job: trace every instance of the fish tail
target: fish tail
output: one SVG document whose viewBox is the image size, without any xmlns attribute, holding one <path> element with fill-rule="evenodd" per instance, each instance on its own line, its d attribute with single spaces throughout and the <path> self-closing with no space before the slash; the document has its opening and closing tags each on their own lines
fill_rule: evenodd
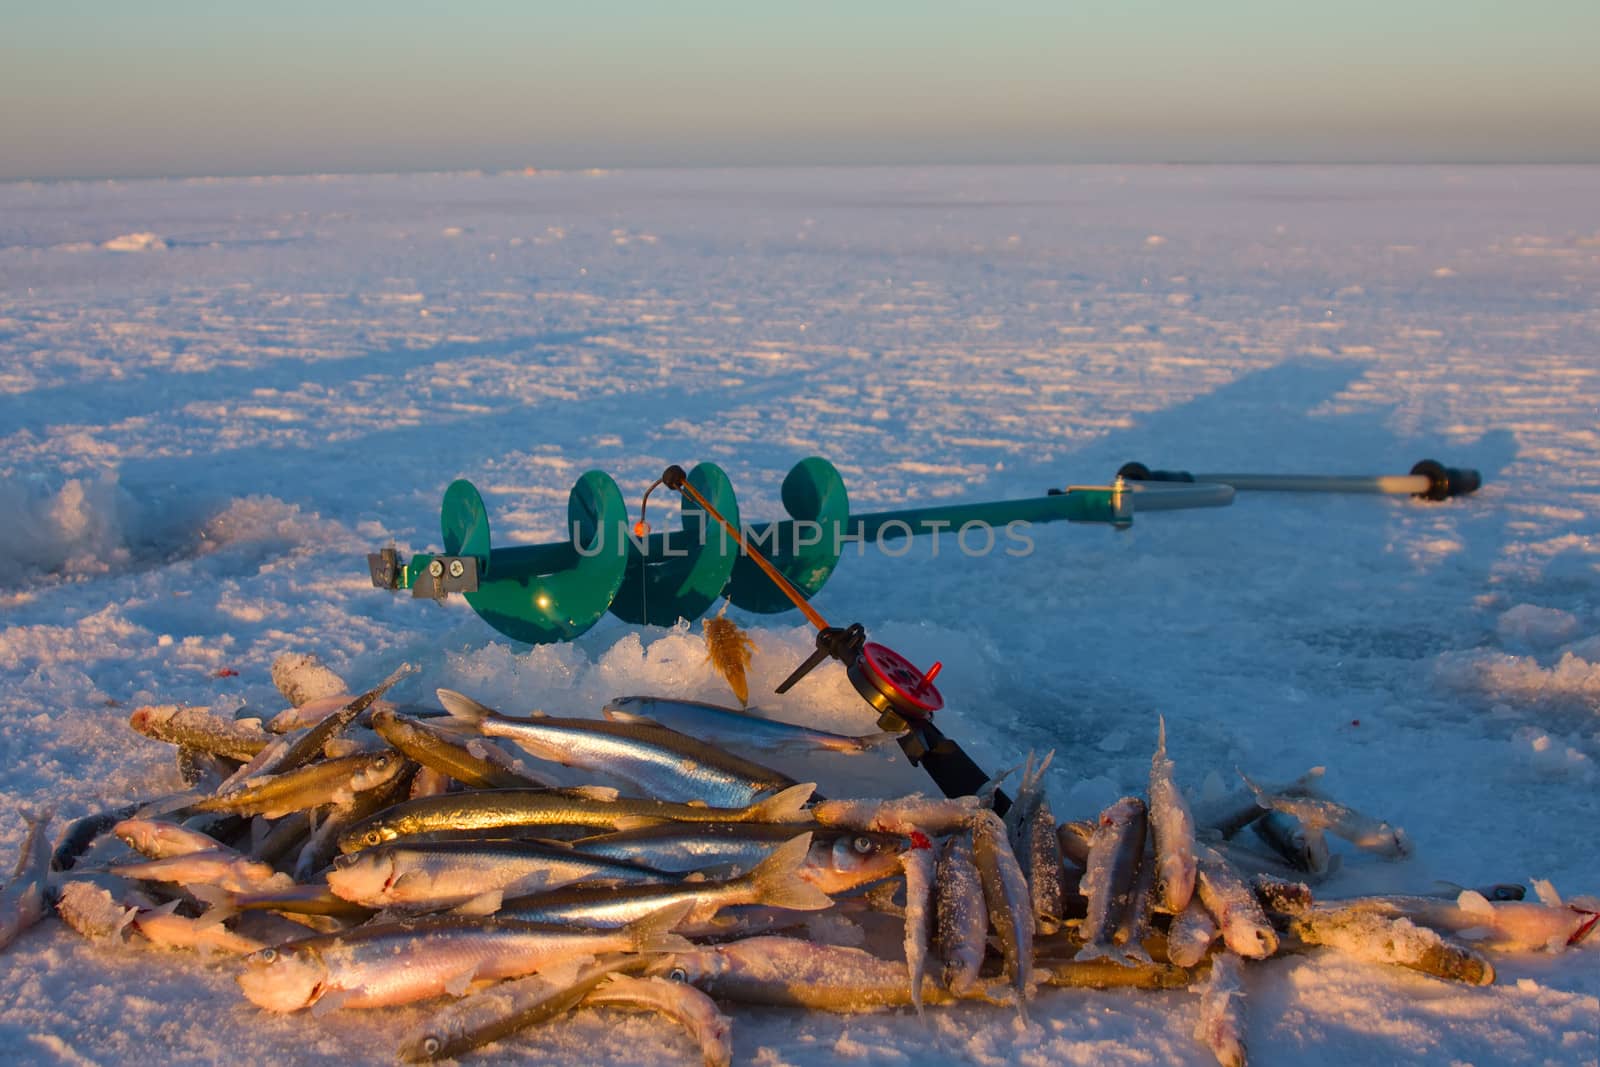
<svg viewBox="0 0 1600 1067">
<path fill-rule="evenodd" d="M 442 705 L 452 718 L 467 725 L 475 727 L 494 714 L 493 710 L 477 701 L 458 692 L 444 688 L 438 688 L 436 694 Z"/>
<path fill-rule="evenodd" d="M 798 876 L 798 870 L 805 862 L 811 845 L 812 833 L 806 831 L 782 845 L 741 879 L 751 887 L 754 901 L 768 906 L 801 910 L 823 910 L 833 905 L 830 897 Z"/>
<path fill-rule="evenodd" d="M 1164 715 L 1158 715 L 1158 744 L 1157 753 L 1158 757 L 1164 758 L 1166 754 L 1166 732 L 1165 728 Z"/>
<path fill-rule="evenodd" d="M 1124 955 L 1121 949 L 1114 945 L 1096 941 L 1085 945 L 1074 957 L 1074 962 L 1088 962 L 1104 960 L 1120 963 L 1124 961 Z"/>
<path fill-rule="evenodd" d="M 742 821 L 766 823 L 775 823 L 804 821 L 806 817 L 805 807 L 815 789 L 815 783 L 803 783 L 789 787 L 758 802 L 748 809 Z"/>
<path fill-rule="evenodd" d="M 688 917 L 696 903 L 690 900 L 669 905 L 648 914 L 625 927 L 634 952 L 682 952 L 691 950 L 696 946 L 672 931 Z"/>
</svg>

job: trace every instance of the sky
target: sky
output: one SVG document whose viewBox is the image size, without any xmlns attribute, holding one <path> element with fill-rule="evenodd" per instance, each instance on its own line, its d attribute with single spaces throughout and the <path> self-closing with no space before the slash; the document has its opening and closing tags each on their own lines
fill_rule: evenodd
<svg viewBox="0 0 1600 1067">
<path fill-rule="evenodd" d="M 504 168 L 947 162 L 1600 162 L 1600 4 L 1590 0 L 1325 0 L 958 2 L 892 0 L 789 3 L 611 0 L 574 2 L 157 2 L 0 0 L 0 179 Z"/>
</svg>

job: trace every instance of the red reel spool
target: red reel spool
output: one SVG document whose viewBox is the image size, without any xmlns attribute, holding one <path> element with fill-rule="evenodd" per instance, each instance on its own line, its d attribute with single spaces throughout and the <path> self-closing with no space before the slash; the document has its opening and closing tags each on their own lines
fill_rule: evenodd
<svg viewBox="0 0 1600 1067">
<path fill-rule="evenodd" d="M 886 646 L 868 641 L 848 670 L 848 676 L 862 697 L 879 712 L 891 712 L 910 721 L 925 720 L 944 706 L 943 698 L 933 682 L 943 665 L 937 662 L 925 673 L 905 658 Z"/>
</svg>

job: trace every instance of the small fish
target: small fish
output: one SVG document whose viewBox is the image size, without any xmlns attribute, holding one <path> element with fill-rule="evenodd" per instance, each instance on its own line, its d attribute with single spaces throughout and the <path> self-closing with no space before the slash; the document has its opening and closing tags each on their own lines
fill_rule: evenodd
<svg viewBox="0 0 1600 1067">
<path fill-rule="evenodd" d="M 89 814 L 69 823 L 51 857 L 50 868 L 52 872 L 64 872 L 70 870 L 106 832 L 111 831 L 120 820 L 134 816 L 144 805 L 136 802 L 113 809 Z"/>
<path fill-rule="evenodd" d="M 611 721 L 652 723 L 718 743 L 766 748 L 777 747 L 820 750 L 851 754 L 868 751 L 900 736 L 892 731 L 856 736 L 827 732 L 716 705 L 645 696 L 617 698 L 606 705 L 602 713 Z"/>
<path fill-rule="evenodd" d="M 1480 986 L 1493 984 L 1496 975 L 1492 964 L 1470 949 L 1447 939 L 1428 927 L 1416 925 L 1406 918 L 1391 918 L 1358 908 L 1319 906 L 1290 918 L 1288 931 L 1303 944 L 1325 946 L 1364 961 L 1394 964 L 1447 980 Z"/>
<path fill-rule="evenodd" d="M 538 758 L 601 773 L 634 785 L 646 795 L 669 801 L 695 801 L 727 807 L 746 805 L 797 783 L 785 774 L 752 762 L 683 733 L 653 724 L 536 716 L 525 719 L 508 718 L 452 690 L 440 689 L 436 693 L 450 715 L 488 736 L 507 739 Z"/>
<path fill-rule="evenodd" d="M 1179 915 L 1173 918 L 1167 934 L 1167 955 L 1169 962 L 1180 967 L 1193 967 L 1205 957 L 1219 932 L 1214 920 L 1199 898 L 1194 896 Z"/>
<path fill-rule="evenodd" d="M 1154 853 L 1147 852 L 1141 862 L 1135 887 L 1118 927 L 1114 941 L 1123 948 L 1123 956 L 1128 962 L 1144 963 L 1151 962 L 1144 943 L 1152 934 L 1152 918 L 1156 900 L 1156 866 Z"/>
<path fill-rule="evenodd" d="M 1408 839 L 1403 830 L 1388 823 L 1363 814 L 1336 802 L 1310 797 L 1294 797 L 1272 793 L 1263 789 L 1241 774 L 1242 779 L 1264 809 L 1275 810 L 1294 817 L 1308 829 L 1330 832 L 1352 843 L 1358 848 L 1393 858 L 1402 858 L 1410 855 L 1412 850 Z"/>
<path fill-rule="evenodd" d="M 1029 887 L 1036 928 L 1045 933 L 1053 932 L 1059 925 L 1064 909 L 1060 846 L 1055 830 L 1055 821 L 1044 792 L 1044 774 L 1053 759 L 1052 751 L 1036 764 L 1030 752 L 1017 794 L 1004 818 L 1009 842 Z"/>
<path fill-rule="evenodd" d="M 745 904 L 814 912 L 832 905 L 830 897 L 798 877 L 798 869 L 805 863 L 812 839 L 810 833 L 802 833 L 777 849 L 748 873 L 722 880 L 686 881 L 668 885 L 632 885 L 613 887 L 600 895 L 587 888 L 560 889 L 505 901 L 499 914 L 503 917 L 529 922 L 578 924 L 592 928 L 620 926 L 660 907 L 685 901 L 691 905 L 685 922 L 694 927 L 709 923 L 721 909 Z"/>
<path fill-rule="evenodd" d="M 731 1021 L 717 1007 L 712 999 L 691 985 L 658 977 L 638 978 L 612 973 L 584 999 L 582 1006 L 654 1011 L 668 1016 L 683 1025 L 699 1045 L 705 1067 L 728 1067 L 731 1063 Z"/>
<path fill-rule="evenodd" d="M 227 848 L 220 848 L 207 851 L 186 853 L 140 863 L 116 865 L 110 868 L 112 874 L 122 877 L 184 885 L 210 885 L 234 892 L 247 892 L 288 888 L 294 884 L 293 879 L 266 864 Z"/>
<path fill-rule="evenodd" d="M 135 850 L 150 859 L 165 859 L 193 853 L 223 850 L 231 851 L 221 842 L 210 836 L 177 823 L 155 818 L 134 817 L 121 820 L 111 828 L 116 837 Z"/>
<path fill-rule="evenodd" d="M 580 839 L 570 844 L 577 852 L 626 860 L 659 870 L 686 873 L 726 867 L 738 873 L 749 870 L 802 830 L 810 829 L 813 842 L 798 876 L 827 894 L 841 893 L 894 875 L 899 869 L 899 859 L 906 851 L 928 846 L 927 838 L 919 833 L 907 836 L 788 824 L 742 823 L 666 823 Z"/>
<path fill-rule="evenodd" d="M 52 850 L 45 832 L 52 815 L 46 812 L 42 814 L 23 813 L 27 829 L 12 876 L 0 893 L 0 951 L 8 946 L 25 930 L 39 921 L 47 911 L 47 893 L 52 855 Z"/>
<path fill-rule="evenodd" d="M 616 956 L 575 967 L 557 967 L 547 972 L 505 982 L 461 1000 L 438 1012 L 400 1042 L 398 1053 L 403 1062 L 429 1062 L 452 1058 L 568 1012 L 619 968 L 639 965 L 627 956 Z"/>
<path fill-rule="evenodd" d="M 145 736 L 171 744 L 200 750 L 240 761 L 250 761 L 270 743 L 271 739 L 256 720 L 231 720 L 212 714 L 209 708 L 172 705 L 138 707 L 130 716 L 129 724 L 132 729 Z"/>
<path fill-rule="evenodd" d="M 1060 823 L 1056 829 L 1056 835 L 1063 859 L 1081 868 L 1086 868 L 1095 830 L 1095 822 L 1086 819 Z"/>
<path fill-rule="evenodd" d="M 1174 764 L 1167 756 L 1165 725 L 1163 716 L 1159 721 L 1158 747 L 1152 759 L 1149 784 L 1149 824 L 1154 843 L 1154 854 L 1162 907 L 1170 914 L 1176 915 L 1184 910 L 1193 892 L 1196 872 L 1194 818 L 1174 779 Z"/>
<path fill-rule="evenodd" d="M 810 941 L 776 936 L 763 936 L 675 953 L 650 966 L 652 973 L 695 985 L 718 1000 L 849 1013 L 912 1005 L 912 994 L 902 962 L 884 960 L 861 949 L 818 944 Z M 928 981 L 921 992 L 924 1003 L 938 1005 L 952 1002 L 952 994 Z"/>
<path fill-rule="evenodd" d="M 1009 844 L 1002 819 L 992 812 L 980 812 L 973 820 L 973 854 L 980 876 L 990 923 L 999 940 L 1015 994 L 1018 1013 L 1026 1020 L 1026 1002 L 1031 994 L 1033 950 L 1035 931 L 1032 894 Z"/>
<path fill-rule="evenodd" d="M 1102 812 L 1097 823 L 1080 888 L 1087 901 L 1087 913 L 1083 927 L 1087 942 L 1076 958 L 1083 961 L 1104 958 L 1122 959 L 1126 953 L 1115 945 L 1115 937 L 1136 891 L 1145 848 L 1148 809 L 1142 800 L 1132 796 L 1120 799 Z"/>
<path fill-rule="evenodd" d="M 1278 937 L 1249 887 L 1220 854 L 1213 849 L 1202 847 L 1198 853 L 1196 890 L 1202 902 L 1215 920 L 1229 950 L 1244 958 L 1265 959 L 1278 950 Z"/>
<path fill-rule="evenodd" d="M 1199 1017 L 1194 1034 L 1195 1038 L 1212 1051 L 1221 1067 L 1245 1067 L 1247 1060 L 1244 1038 L 1246 1030 L 1243 1012 L 1244 990 L 1240 960 L 1237 956 L 1224 953 L 1214 959 L 1209 979 L 1202 990 Z"/>
<path fill-rule="evenodd" d="M 934 925 L 934 887 L 936 876 L 937 858 L 929 844 L 901 852 L 899 859 L 905 876 L 906 896 L 903 945 L 913 1005 L 919 1016 L 923 1013 L 922 995 L 930 942 Z"/>
<path fill-rule="evenodd" d="M 1445 933 L 1452 933 L 1489 948 L 1505 951 L 1558 951 L 1585 941 L 1600 922 L 1597 911 L 1560 903 L 1559 898 L 1549 894 L 1555 901 L 1491 901 L 1475 890 L 1464 890 L 1454 901 L 1422 896 L 1367 897 L 1325 902 L 1330 906 L 1354 908 L 1392 917 L 1402 917 Z"/>
<path fill-rule="evenodd" d="M 573 959 L 615 952 L 676 952 L 691 946 L 672 932 L 690 910 L 687 904 L 661 908 L 618 930 L 586 930 L 507 921 L 445 917 L 366 926 L 340 933 L 314 936 L 261 950 L 249 957 L 238 981 L 246 997 L 265 1010 L 288 1013 L 323 1003 L 332 1008 L 370 1008 L 410 1003 L 446 994 L 463 995 L 474 982 L 521 977 Z"/>
<path fill-rule="evenodd" d="M 707 660 L 724 677 L 742 707 L 748 705 L 748 684 L 746 675 L 755 646 L 747 634 L 734 622 L 724 617 L 727 606 L 726 600 L 717 616 L 701 620 L 707 647 Z"/>
<path fill-rule="evenodd" d="M 342 857 L 326 877 L 329 888 L 341 898 L 367 907 L 433 910 L 456 906 L 491 893 L 510 895 L 553 889 L 581 881 L 602 880 L 618 884 L 655 884 L 678 881 L 679 877 L 633 863 L 580 853 L 568 848 L 527 841 L 486 841 L 387 845 Z"/>
<path fill-rule="evenodd" d="M 899 798 L 842 799 L 818 800 L 810 809 L 810 816 L 823 825 L 843 826 L 858 830 L 905 834 L 917 832 L 939 836 L 966 827 L 979 811 L 988 810 L 976 796 L 949 798 L 912 795 Z"/>
<path fill-rule="evenodd" d="M 614 791 L 556 791 L 541 789 L 484 790 L 432 797 L 397 804 L 353 827 L 340 837 L 339 848 L 347 853 L 395 840 L 438 831 L 498 831 L 519 828 L 580 825 L 610 831 L 667 822 L 808 822 L 805 805 L 814 787 L 802 783 L 742 808 L 724 808 L 639 799 L 616 798 Z"/>
<path fill-rule="evenodd" d="M 366 753 L 317 762 L 284 772 L 252 779 L 229 791 L 196 803 L 192 810 L 257 815 L 275 818 L 330 803 L 347 803 L 358 793 L 382 786 L 414 764 L 392 751 Z"/>
<path fill-rule="evenodd" d="M 1207 777 L 1200 804 L 1194 811 L 1195 823 L 1197 831 L 1230 839 L 1263 815 L 1265 811 L 1249 790 L 1226 793 L 1219 777 L 1214 772 Z M 1317 765 L 1293 781 L 1279 786 L 1264 787 L 1267 792 L 1284 797 L 1315 797 L 1315 785 L 1325 773 L 1325 768 Z"/>
<path fill-rule="evenodd" d="M 373 729 L 387 742 L 413 760 L 473 789 L 542 787 L 545 783 L 526 779 L 470 751 L 468 739 L 453 735 L 437 726 L 384 709 L 374 709 L 371 720 Z"/>
<path fill-rule="evenodd" d="M 971 834 L 964 832 L 950 836 L 940 851 L 936 867 L 933 951 L 942 964 L 941 984 L 959 998 L 969 995 L 978 988 L 980 972 L 987 949 L 988 915 L 984 902 L 983 883 L 974 861 Z"/>
<path fill-rule="evenodd" d="M 1274 810 L 1267 813 L 1253 824 L 1253 832 L 1294 869 L 1320 877 L 1327 875 L 1335 865 L 1323 832 L 1305 826 L 1293 816 Z"/>
</svg>

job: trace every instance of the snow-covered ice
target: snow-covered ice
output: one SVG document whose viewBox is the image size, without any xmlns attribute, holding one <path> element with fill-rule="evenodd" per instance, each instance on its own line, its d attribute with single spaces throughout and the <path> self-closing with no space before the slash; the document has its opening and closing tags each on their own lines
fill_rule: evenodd
<svg viewBox="0 0 1600 1067">
<path fill-rule="evenodd" d="M 515 710 L 585 711 L 626 692 L 721 696 L 695 631 L 639 629 L 609 617 L 574 644 L 530 649 L 506 643 L 458 600 L 441 606 L 371 589 L 362 554 L 393 542 L 405 554 L 437 547 L 442 489 L 464 475 L 485 491 L 498 544 L 554 539 L 572 481 L 590 467 L 612 472 L 632 502 L 667 463 L 713 460 L 729 471 L 747 519 L 777 516 L 783 473 L 811 453 L 837 463 L 857 509 L 1034 495 L 1051 486 L 1105 482 L 1124 460 L 1196 470 L 1400 474 L 1424 456 L 1484 472 L 1479 494 L 1443 504 L 1375 497 L 1242 494 L 1231 508 L 1138 516 L 1132 528 L 1036 526 L 1031 555 L 965 557 L 953 541 L 918 541 L 902 558 L 848 551 L 816 605 L 923 663 L 944 660 L 942 727 L 993 769 L 1053 747 L 1049 803 L 1059 819 L 1086 817 L 1145 784 L 1160 714 L 1184 790 L 1238 767 L 1278 782 L 1326 764 L 1326 790 L 1405 829 L 1418 854 L 1402 863 L 1347 852 L 1329 894 L 1549 878 L 1564 895 L 1599 894 L 1600 748 L 1600 169 L 1576 167 L 1079 167 L 477 174 L 0 185 L 0 761 L 0 863 L 22 842 L 21 807 L 56 807 L 62 819 L 176 785 L 170 751 L 127 730 L 127 712 L 144 702 L 281 709 L 268 671 L 281 651 L 313 652 L 356 685 L 373 685 L 403 660 L 424 668 L 400 693 L 418 699 L 443 684 Z M 113 951 L 47 922 L 3 954 L 0 1060 L 75 1063 L 383 1063 L 416 1011 L 270 1018 L 241 998 L 229 962 Z M 1246 966 L 1248 1045 L 1255 1063 L 1595 1063 L 1600 974 L 1594 943 L 1561 955 L 1500 958 L 1496 987 L 1461 988 L 1328 953 Z M 1193 994 L 1044 990 L 1025 1029 L 991 1006 L 845 1017 L 734 1008 L 736 1060 L 759 1064 L 1204 1062 Z M 587 1014 L 501 1046 L 489 1061 L 660 1063 L 691 1054 L 672 1026 L 644 1017 Z M 840 671 L 827 667 L 769 706 L 833 730 L 872 728 Z M 743 617 L 757 644 L 750 689 L 767 693 L 811 647 L 797 616 Z M 888 753 L 832 764 L 834 792 L 921 787 L 920 775 Z"/>
</svg>

